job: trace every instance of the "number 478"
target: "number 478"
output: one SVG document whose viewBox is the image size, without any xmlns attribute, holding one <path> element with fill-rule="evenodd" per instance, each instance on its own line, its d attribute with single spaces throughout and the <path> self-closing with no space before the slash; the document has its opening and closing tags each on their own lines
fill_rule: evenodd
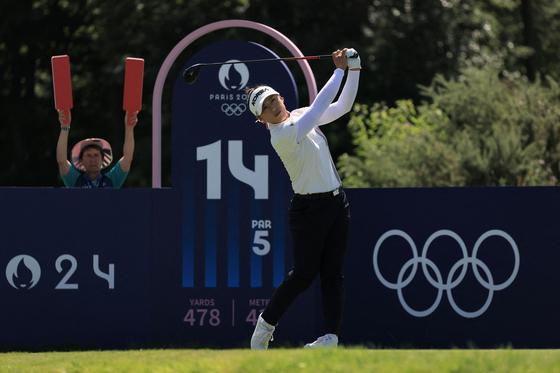
<svg viewBox="0 0 560 373">
<path fill-rule="evenodd" d="M 219 317 L 220 313 L 218 309 L 211 309 L 209 313 L 210 317 L 208 321 L 211 326 L 217 326 L 221 323 Z M 195 314 L 195 309 L 190 309 L 187 313 L 183 320 L 184 322 L 188 322 L 192 327 L 196 321 Z M 199 325 L 203 327 L 206 314 L 208 313 L 208 309 L 196 309 L 196 312 L 199 316 L 200 314 Z"/>
</svg>

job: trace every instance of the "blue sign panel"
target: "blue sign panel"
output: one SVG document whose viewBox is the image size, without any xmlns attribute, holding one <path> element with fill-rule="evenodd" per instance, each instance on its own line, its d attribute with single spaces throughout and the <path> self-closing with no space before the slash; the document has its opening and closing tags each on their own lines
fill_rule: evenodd
<svg viewBox="0 0 560 373">
<path fill-rule="evenodd" d="M 0 233 L 3 239 L 0 254 L 0 348 L 36 348 L 41 345 L 50 348 L 62 345 L 80 347 L 124 348 L 149 342 L 150 324 L 150 281 L 151 261 L 151 190 L 56 188 L 0 188 L 0 204 L 4 212 L 0 217 Z"/>
<path fill-rule="evenodd" d="M 195 247 L 194 257 L 203 256 L 195 265 L 195 287 L 183 287 L 183 191 L 172 189 L 143 190 L 137 189 L 106 190 L 15 188 L 0 188 L 2 249 L 0 253 L 0 349 L 54 347 L 61 345 L 109 349 L 139 346 L 247 347 L 256 320 L 272 293 L 272 262 L 263 262 L 262 287 L 251 287 L 251 252 L 256 245 L 239 246 L 239 260 L 229 263 L 229 252 L 217 245 L 217 287 L 206 287 L 204 262 L 206 246 Z M 342 343 L 395 347 L 443 348 L 460 347 L 494 348 L 511 344 L 516 348 L 560 348 L 560 330 L 556 321 L 560 302 L 557 292 L 560 283 L 559 264 L 560 220 L 557 213 L 558 187 L 529 188 L 397 188 L 347 189 L 353 219 L 349 252 L 344 266 L 346 302 Z M 290 308 L 275 331 L 272 346 L 285 345 L 302 346 L 322 333 L 320 292 L 313 286 Z M 238 268 L 239 287 L 229 287 L 229 267 Z M 226 230 L 217 225 L 218 243 L 230 240 Z M 195 227 L 207 221 L 204 214 L 193 219 Z M 271 214 L 271 227 L 275 226 L 275 213 L 263 212 L 264 220 Z M 243 217 L 250 216 L 251 211 L 240 214 L 239 227 L 243 227 Z M 287 271 L 290 261 L 286 251 L 285 264 Z M 224 216 L 216 215 L 220 225 Z M 257 230 L 266 230 L 266 222 Z M 272 239 L 271 252 L 276 244 Z"/>
<path fill-rule="evenodd" d="M 274 86 L 282 93 L 288 106 L 296 107 L 298 99 L 295 84 L 291 74 L 283 62 L 254 64 L 231 64 L 202 67 L 201 73 L 195 84 L 187 85 L 180 75 L 174 88 L 173 103 L 174 159 L 173 186 L 180 177 L 183 193 L 183 273 L 182 286 L 187 287 L 262 287 L 264 282 L 275 287 L 284 279 L 286 237 L 284 217 L 286 196 L 291 194 L 290 182 L 282 164 L 271 146 L 269 134 L 264 124 L 256 122 L 246 103 L 245 87 L 266 83 Z M 196 54 L 183 68 L 202 62 L 232 62 L 237 60 L 277 58 L 272 52 L 257 44 L 239 41 L 228 41 L 213 45 Z M 227 267 L 221 272 L 218 268 L 219 256 L 227 257 Z M 250 265 L 248 271 L 242 272 L 241 267 L 246 264 Z M 250 259 L 243 263 L 242 258 Z"/>
<path fill-rule="evenodd" d="M 559 304 L 556 294 L 560 278 L 557 269 L 560 259 L 557 246 L 560 239 L 557 214 L 550 208 L 558 199 L 558 188 L 400 188 L 396 189 L 351 189 L 348 193 L 352 211 L 353 225 L 350 248 L 345 267 L 346 280 L 345 341 L 381 346 L 435 348 L 469 347 L 496 348 L 511 345 L 516 348 L 543 348 L 560 345 L 555 319 Z"/>
<path fill-rule="evenodd" d="M 298 96 L 294 80 L 286 64 L 282 62 L 228 64 L 202 67 L 198 79 L 191 85 L 185 83 L 181 72 L 176 81 L 173 94 L 173 187 L 182 190 L 182 272 L 181 285 L 186 302 L 182 306 L 184 313 L 182 321 L 184 326 L 208 329 L 202 338 L 211 335 L 213 329 L 222 334 L 226 326 L 246 333 L 237 341 L 247 339 L 245 335 L 251 332 L 258 315 L 266 305 L 275 288 L 280 284 L 291 267 L 291 243 L 287 220 L 288 203 L 293 193 L 288 174 L 270 142 L 270 135 L 265 124 L 258 122 L 248 108 L 245 88 L 266 84 L 275 87 L 282 95 L 289 111 L 298 106 Z M 242 41 L 224 41 L 210 46 L 197 53 L 184 66 L 182 72 L 193 64 L 279 58 L 273 52 L 258 44 Z M 312 292 L 301 301 L 313 296 Z"/>
</svg>

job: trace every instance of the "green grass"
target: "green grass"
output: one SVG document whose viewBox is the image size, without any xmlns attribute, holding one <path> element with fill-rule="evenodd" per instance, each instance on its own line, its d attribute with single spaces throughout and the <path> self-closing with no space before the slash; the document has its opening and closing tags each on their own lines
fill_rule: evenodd
<svg viewBox="0 0 560 373">
<path fill-rule="evenodd" d="M 80 352 L 21 353 L 0 353 L 0 373 L 10 372 L 59 373 L 98 372 L 163 372 L 167 373 L 194 372 L 208 373 L 217 372 L 241 372 L 245 373 L 262 372 L 300 372 L 304 373 L 317 372 L 378 372 L 389 373 L 393 372 L 406 373 L 418 372 L 443 373 L 447 372 L 506 373 L 533 372 L 537 373 L 560 372 L 560 350 L 521 350 L 509 349 L 487 350 L 391 350 L 356 348 L 340 348 L 336 350 L 273 349 L 266 351 L 236 350 L 177 350 L 94 351 Z"/>
</svg>

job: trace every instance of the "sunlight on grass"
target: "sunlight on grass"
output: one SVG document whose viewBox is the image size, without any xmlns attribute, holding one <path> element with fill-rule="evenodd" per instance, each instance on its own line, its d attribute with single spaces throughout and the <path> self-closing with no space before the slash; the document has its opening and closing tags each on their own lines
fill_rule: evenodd
<svg viewBox="0 0 560 373">
<path fill-rule="evenodd" d="M 198 372 L 210 373 L 215 372 L 286 372 L 381 372 L 385 373 L 396 372 L 402 373 L 423 372 L 507 373 L 516 372 L 560 372 L 560 353 L 556 350 L 515 350 L 511 349 L 487 350 L 382 350 L 359 348 L 340 348 L 336 351 L 292 349 L 272 349 L 268 351 L 234 350 L 156 350 L 108 351 L 33 353 L 8 353 L 0 354 L 0 372 L 66 373 L 91 372 L 159 372 L 163 373 Z"/>
</svg>

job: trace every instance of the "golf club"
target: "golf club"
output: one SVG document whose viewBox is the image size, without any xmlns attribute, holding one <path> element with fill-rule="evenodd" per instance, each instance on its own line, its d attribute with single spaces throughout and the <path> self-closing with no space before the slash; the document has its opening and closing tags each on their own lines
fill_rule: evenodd
<svg viewBox="0 0 560 373">
<path fill-rule="evenodd" d="M 261 59 L 257 60 L 237 61 L 230 62 L 208 63 L 199 63 L 187 68 L 184 72 L 183 75 L 185 82 L 189 84 L 193 84 L 196 80 L 200 73 L 200 68 L 204 66 L 213 66 L 231 64 L 247 63 L 266 62 L 301 60 L 326 59 L 332 59 L 332 55 L 330 54 L 328 55 L 307 56 L 297 57 L 276 58 L 270 59 Z"/>
</svg>

